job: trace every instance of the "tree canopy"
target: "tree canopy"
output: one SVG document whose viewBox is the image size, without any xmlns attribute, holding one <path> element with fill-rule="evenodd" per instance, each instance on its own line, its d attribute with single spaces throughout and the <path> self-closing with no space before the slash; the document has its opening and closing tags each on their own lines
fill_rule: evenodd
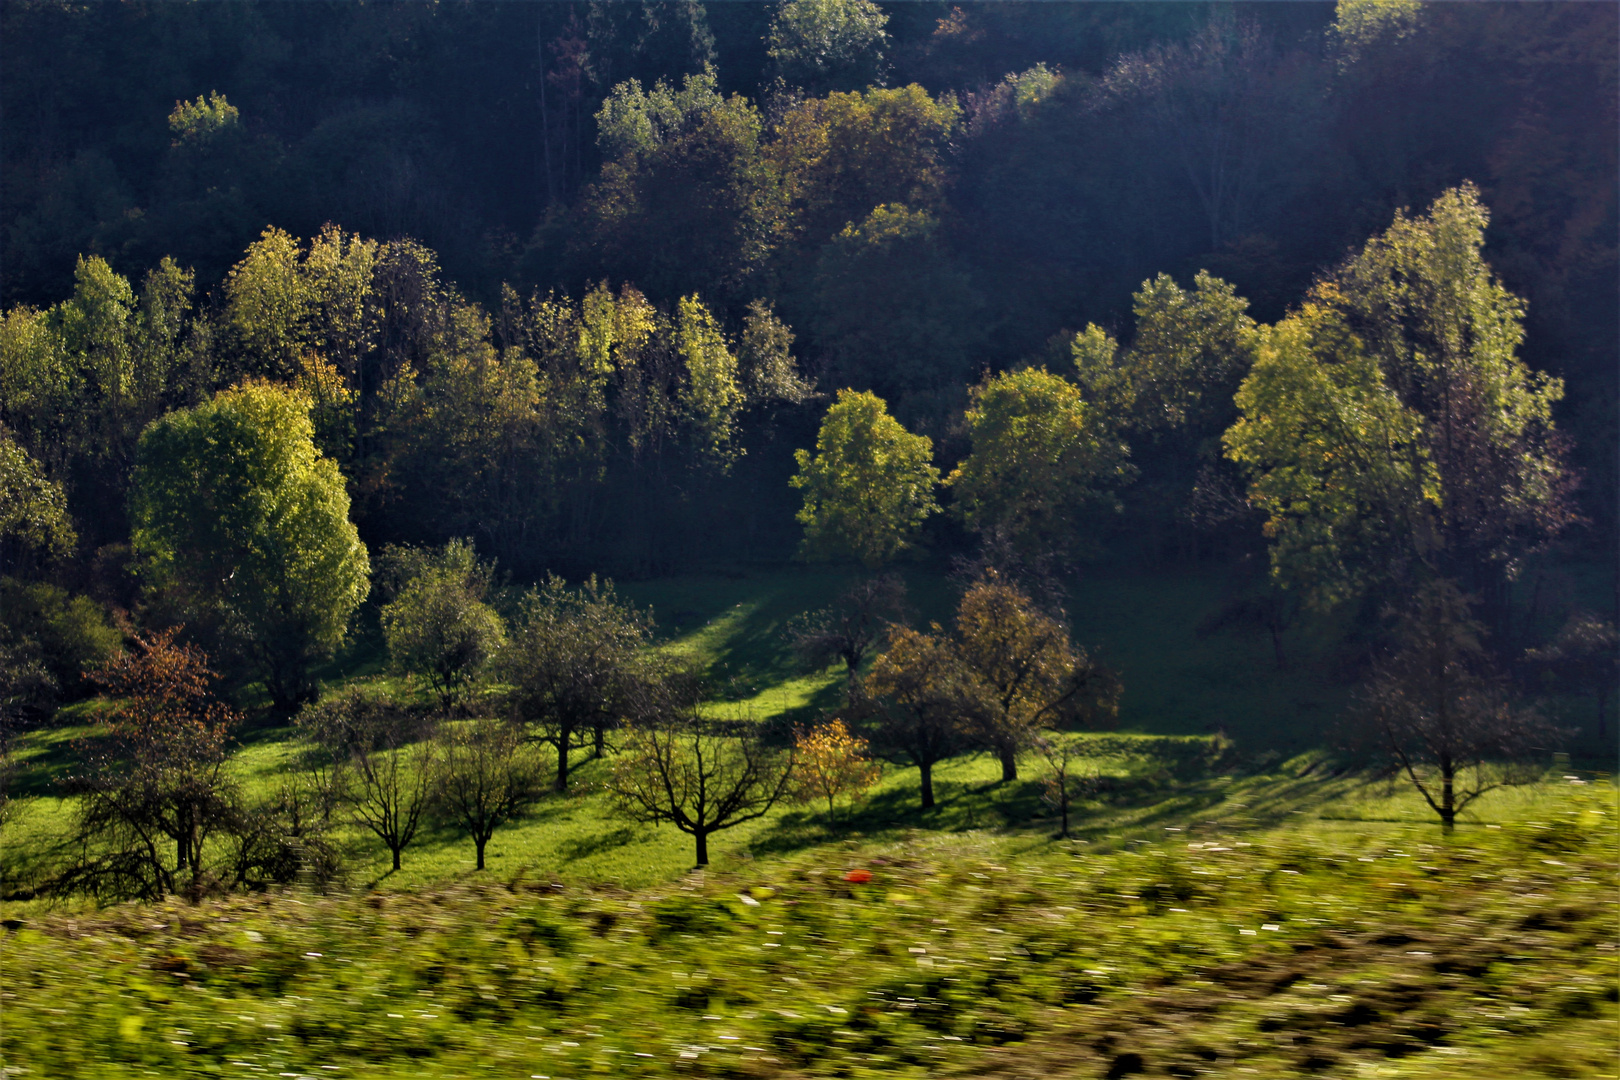
<svg viewBox="0 0 1620 1080">
<path fill-rule="evenodd" d="M 814 455 L 804 449 L 795 452 L 799 471 L 790 483 L 804 492 L 804 506 L 797 518 L 806 529 L 801 554 L 810 559 L 853 558 L 875 568 L 907 548 L 917 528 L 938 508 L 932 492 L 940 473 L 931 462 L 932 440 L 909 432 L 889 414 L 883 401 L 874 394 L 843 390 L 823 418 Z"/>
<path fill-rule="evenodd" d="M 291 708 L 311 695 L 310 663 L 330 653 L 344 639 L 351 615 L 370 591 L 368 554 L 348 516 L 349 500 L 335 462 L 316 452 L 307 397 L 270 384 L 252 384 L 221 393 L 203 405 L 169 414 L 151 425 L 141 438 L 131 493 L 133 544 L 149 589 L 171 595 L 183 609 L 218 619 L 230 640 L 244 649 L 258 669 L 275 704 Z"/>
</svg>

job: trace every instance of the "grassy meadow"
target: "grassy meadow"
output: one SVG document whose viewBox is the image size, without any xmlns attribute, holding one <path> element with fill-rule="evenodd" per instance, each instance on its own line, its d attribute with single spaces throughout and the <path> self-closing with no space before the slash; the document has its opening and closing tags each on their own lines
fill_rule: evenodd
<svg viewBox="0 0 1620 1080">
<path fill-rule="evenodd" d="M 1409 786 L 1348 770 L 1323 748 L 1348 695 L 1326 676 L 1324 644 L 1295 634 L 1281 673 L 1264 638 L 1196 632 L 1222 586 L 1212 576 L 1080 580 L 1067 601 L 1078 642 L 1121 672 L 1126 687 L 1118 731 L 1087 735 L 1085 767 L 1099 778 L 1062 839 L 1041 790 L 1042 763 L 1031 755 L 1010 785 L 990 755 L 966 754 L 936 769 L 937 807 L 918 810 L 916 769 L 890 765 L 869 796 L 829 822 L 823 806 L 790 806 L 711 838 L 712 868 L 695 873 L 689 836 L 616 818 L 600 784 L 606 764 L 582 755 L 572 788 L 493 836 L 486 873 L 474 873 L 472 843 L 443 827 L 424 830 L 396 874 L 370 834 L 349 833 L 350 871 L 339 889 L 103 908 L 30 896 L 71 826 L 71 808 L 52 792 L 101 704 L 87 701 L 22 743 L 12 816 L 1 834 L 0 1075 L 67 1077 L 223 1075 L 577 1078 L 592 1075 L 803 1076 L 1617 1076 L 1616 866 L 1620 858 L 1615 791 L 1593 753 L 1560 760 L 1541 784 L 1487 795 L 1448 836 Z M 621 594 L 654 610 L 665 644 L 706 665 L 719 690 L 707 707 L 718 717 L 812 719 L 840 701 L 842 672 L 799 670 L 782 635 L 794 615 L 827 602 L 844 580 L 833 572 L 795 569 L 621 585 Z M 258 724 L 243 731 L 230 766 L 249 793 L 273 790 L 297 755 L 292 729 Z M 363 629 L 329 678 L 417 690 L 384 670 L 376 631 Z M 909 597 L 918 620 L 947 619 L 953 596 L 938 575 L 913 572 Z"/>
</svg>

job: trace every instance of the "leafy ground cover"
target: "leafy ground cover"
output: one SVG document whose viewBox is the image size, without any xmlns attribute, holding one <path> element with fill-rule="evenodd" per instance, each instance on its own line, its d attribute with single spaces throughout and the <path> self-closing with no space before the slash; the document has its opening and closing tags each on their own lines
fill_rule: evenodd
<svg viewBox="0 0 1620 1080">
<path fill-rule="evenodd" d="M 635 890 L 569 884 L 542 873 L 494 875 L 420 891 L 322 897 L 294 892 L 211 902 L 36 914 L 9 921 L 3 944 L 6 1075 L 577 1076 L 1131 1076 L 1615 1076 L 1615 799 L 1609 784 L 1549 784 L 1512 810 L 1516 825 L 1466 827 L 1447 837 L 1431 824 L 1293 818 L 1283 826 L 1257 827 L 1255 800 L 1281 782 L 1233 779 L 1243 797 L 1117 826 L 1092 840 L 1054 841 L 1046 831 L 997 829 L 846 840 Z"/>
</svg>

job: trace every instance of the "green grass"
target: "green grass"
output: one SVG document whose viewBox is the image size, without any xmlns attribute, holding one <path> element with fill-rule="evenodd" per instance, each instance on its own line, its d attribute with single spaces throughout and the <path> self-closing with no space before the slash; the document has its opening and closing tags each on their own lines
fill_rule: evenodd
<svg viewBox="0 0 1620 1080">
<path fill-rule="evenodd" d="M 1218 803 L 1112 821 L 1094 841 L 1056 842 L 1044 828 L 896 832 L 745 860 L 636 891 L 584 886 L 504 870 L 421 891 L 319 897 L 302 893 L 23 917 L 0 941 L 5 987 L 4 1067 L 57 1077 L 237 1075 L 506 1076 L 1099 1076 L 1140 1066 L 1154 1075 L 1599 1077 L 1615 1075 L 1615 793 L 1609 785 L 1545 785 L 1512 811 L 1538 815 L 1505 828 L 1466 826 L 1448 838 L 1429 823 L 1324 821 L 1290 816 L 1312 797 L 1275 778 L 1214 778 L 1232 792 Z M 854 868 L 871 873 L 865 884 L 844 881 Z M 1369 796 L 1345 790 L 1340 808 Z M 1281 814 L 1285 825 L 1248 826 Z"/>
</svg>

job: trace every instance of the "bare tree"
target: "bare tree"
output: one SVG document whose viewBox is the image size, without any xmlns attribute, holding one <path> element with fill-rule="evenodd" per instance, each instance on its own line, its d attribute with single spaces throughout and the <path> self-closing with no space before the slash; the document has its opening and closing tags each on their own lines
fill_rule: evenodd
<svg viewBox="0 0 1620 1080">
<path fill-rule="evenodd" d="M 429 720 L 354 689 L 334 699 L 306 709 L 297 722 L 325 751 L 334 768 L 332 786 L 339 799 L 346 804 L 355 823 L 373 832 L 391 852 L 393 870 L 402 869 L 402 853 L 414 839 L 424 819 L 432 795 L 435 745 Z"/>
<path fill-rule="evenodd" d="M 656 699 L 631 730 L 615 762 L 609 785 L 621 813 L 635 822 L 672 824 L 694 838 L 698 867 L 709 863 L 708 842 L 709 835 L 762 817 L 784 796 L 792 779 L 794 756 L 765 748 L 749 725 L 710 723 L 697 715 L 695 680 L 670 678 L 655 691 Z"/>
<path fill-rule="evenodd" d="M 1515 707 L 1507 698 L 1504 681 L 1493 672 L 1480 640 L 1482 626 L 1470 618 L 1470 602 L 1452 582 L 1441 579 L 1421 587 L 1401 616 L 1398 651 L 1377 667 L 1364 695 L 1365 714 L 1377 743 L 1438 815 L 1446 831 L 1454 828 L 1457 816 L 1483 794 L 1503 786 L 1531 782 L 1543 773 L 1545 759 L 1562 733 L 1530 709 Z"/>
<path fill-rule="evenodd" d="M 1081 748 L 1074 739 L 1058 736 L 1037 738 L 1035 746 L 1048 765 L 1048 772 L 1044 779 L 1044 801 L 1059 811 L 1061 824 L 1059 837 L 1068 839 L 1071 806 L 1076 798 L 1095 788 L 1097 779 L 1094 771 L 1085 770 L 1081 763 L 1084 756 Z"/>
<path fill-rule="evenodd" d="M 434 802 L 442 816 L 468 834 L 476 846 L 476 869 L 484 870 L 486 847 L 497 828 L 521 815 L 543 794 L 545 776 L 531 745 L 520 729 L 499 721 L 484 718 L 455 726 L 442 733 L 434 769 Z"/>
</svg>

